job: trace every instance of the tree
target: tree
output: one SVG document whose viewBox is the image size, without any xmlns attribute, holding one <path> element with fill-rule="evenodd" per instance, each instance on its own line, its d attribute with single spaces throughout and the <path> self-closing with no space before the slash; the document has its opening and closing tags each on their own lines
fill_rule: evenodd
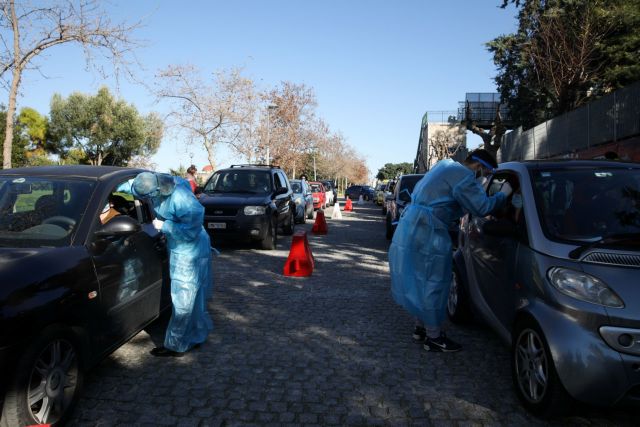
<svg viewBox="0 0 640 427">
<path fill-rule="evenodd" d="M 379 180 L 391 179 L 395 178 L 400 175 L 405 174 L 409 174 L 413 172 L 413 164 L 408 162 L 393 164 L 395 163 L 387 163 L 381 168 L 380 168 L 376 177 Z"/>
<path fill-rule="evenodd" d="M 77 158 L 80 152 L 84 157 L 77 160 L 94 165 L 104 164 L 122 166 L 126 166 L 131 159 L 136 156 L 148 157 L 157 151 L 163 134 L 163 124 L 159 117 L 154 113 L 142 118 L 135 107 L 122 100 L 115 100 L 106 88 L 101 88 L 95 96 L 86 95 L 81 93 L 72 93 L 66 100 L 56 93 L 53 97 L 51 104 L 50 138 L 53 145 L 62 158 L 68 159 L 71 153 Z"/>
<path fill-rule="evenodd" d="M 20 113 L 17 120 L 20 125 L 22 137 L 29 142 L 25 153 L 27 164 L 33 166 L 54 164 L 54 162 L 48 158 L 48 154 L 51 148 L 47 145 L 48 125 L 48 119 L 33 108 L 27 107 L 21 109 Z"/>
<path fill-rule="evenodd" d="M 476 122 L 471 119 L 473 116 L 473 112 L 468 101 L 466 107 L 466 114 L 465 112 L 467 130 L 481 137 L 483 141 L 483 148 L 489 152 L 495 159 L 497 156 L 497 152 L 500 147 L 501 140 L 507 129 L 502 120 L 500 109 L 500 105 L 497 106 L 494 120 L 491 124 L 491 127 L 486 131 L 477 125 Z M 440 141 L 436 141 L 437 145 Z"/>
<path fill-rule="evenodd" d="M 14 123 L 13 130 L 12 150 L 11 155 L 11 163 L 16 167 L 26 166 L 27 162 L 26 151 L 27 153 L 28 140 L 23 137 L 20 123 Z M 0 133 L 4 134 L 6 123 L 6 118 L 7 112 L 5 106 L 0 105 Z M 0 151 L 0 160 L 3 160 L 4 153 Z"/>
<path fill-rule="evenodd" d="M 257 98 L 253 81 L 242 76 L 240 68 L 218 71 L 212 74 L 212 79 L 209 83 L 202 80 L 198 69 L 189 65 L 174 65 L 158 72 L 155 92 L 159 101 L 169 101 L 171 108 L 168 118 L 172 127 L 184 132 L 190 143 L 199 143 L 206 149 L 210 165 L 215 168 L 216 148 L 220 143 L 230 144 L 240 151 L 242 136 L 254 131 Z"/>
<path fill-rule="evenodd" d="M 303 84 L 297 84 L 290 82 L 282 82 L 279 86 L 268 92 L 265 96 L 268 106 L 274 106 L 269 118 L 269 138 L 268 142 L 270 155 L 276 164 L 287 165 L 295 176 L 296 167 L 300 167 L 304 155 L 311 150 L 318 151 L 320 142 L 328 133 L 328 127 L 321 121 L 317 121 L 315 117 L 315 109 L 317 105 L 316 97 L 313 89 Z"/>
<path fill-rule="evenodd" d="M 0 38 L 5 48 L 0 51 L 0 74 L 9 90 L 8 106 L 5 129 L 3 168 L 11 168 L 11 158 L 13 134 L 13 117 L 15 113 L 17 97 L 23 74 L 30 67 L 38 69 L 39 65 L 33 61 L 52 47 L 63 44 L 78 44 L 82 46 L 88 63 L 93 64 L 93 52 L 100 52 L 112 62 L 117 70 L 127 65 L 126 58 L 136 44 L 130 37 L 131 32 L 140 25 L 112 24 L 102 9 L 99 0 L 52 0 L 40 3 L 20 2 L 16 5 L 16 0 L 0 0 L 2 11 L 0 18 Z"/>
<path fill-rule="evenodd" d="M 439 130 L 435 132 L 431 138 L 429 138 L 430 156 L 431 156 L 438 161 L 455 156 L 455 155 L 462 146 L 463 139 L 456 140 L 451 133 Z"/>
<path fill-rule="evenodd" d="M 503 0 L 502 8 L 512 3 L 519 8 L 517 33 L 500 36 L 488 43 L 489 51 L 493 54 L 498 73 L 495 79 L 503 101 L 509 105 L 511 118 L 514 124 L 529 128 L 549 118 L 566 112 L 610 91 L 640 79 L 640 36 L 637 29 L 640 24 L 640 0 Z"/>
</svg>

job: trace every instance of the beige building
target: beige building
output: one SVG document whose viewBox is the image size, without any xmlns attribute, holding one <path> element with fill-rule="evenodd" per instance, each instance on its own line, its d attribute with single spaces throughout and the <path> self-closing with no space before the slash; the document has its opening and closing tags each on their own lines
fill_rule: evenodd
<svg viewBox="0 0 640 427">
<path fill-rule="evenodd" d="M 427 112 L 423 117 L 417 154 L 414 163 L 414 170 L 418 173 L 423 173 L 427 171 L 438 161 L 445 158 L 452 158 L 459 160 L 465 157 L 467 152 L 466 145 L 466 127 L 451 117 L 449 123 L 443 120 L 432 122 L 428 116 Z"/>
</svg>

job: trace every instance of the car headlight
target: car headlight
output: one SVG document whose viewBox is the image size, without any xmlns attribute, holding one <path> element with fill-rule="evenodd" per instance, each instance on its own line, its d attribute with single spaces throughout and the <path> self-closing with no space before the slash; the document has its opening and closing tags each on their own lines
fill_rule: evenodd
<svg viewBox="0 0 640 427">
<path fill-rule="evenodd" d="M 552 285 L 561 292 L 569 296 L 583 301 L 614 308 L 623 308 L 624 304 L 620 297 L 603 282 L 599 279 L 595 277 L 585 273 L 561 267 L 552 267 L 547 274 Z"/>
<path fill-rule="evenodd" d="M 246 206 L 244 209 L 244 214 L 248 216 L 261 215 L 263 215 L 266 211 L 266 207 L 264 206 Z"/>
<path fill-rule="evenodd" d="M 296 199 L 295 200 L 295 204 L 298 205 L 302 204 L 302 199 L 298 198 Z"/>
</svg>

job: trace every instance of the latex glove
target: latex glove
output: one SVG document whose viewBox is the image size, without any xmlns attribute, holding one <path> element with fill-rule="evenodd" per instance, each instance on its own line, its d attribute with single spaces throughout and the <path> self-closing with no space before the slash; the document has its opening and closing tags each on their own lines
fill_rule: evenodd
<svg viewBox="0 0 640 427">
<path fill-rule="evenodd" d="M 510 196 L 513 192 L 513 190 L 509 183 L 508 182 L 504 182 L 500 190 L 501 193 L 505 194 L 506 197 Z"/>
<path fill-rule="evenodd" d="M 152 223 L 155 229 L 159 231 L 162 229 L 164 222 L 165 221 L 160 220 L 156 218 L 156 219 L 153 220 Z"/>
</svg>

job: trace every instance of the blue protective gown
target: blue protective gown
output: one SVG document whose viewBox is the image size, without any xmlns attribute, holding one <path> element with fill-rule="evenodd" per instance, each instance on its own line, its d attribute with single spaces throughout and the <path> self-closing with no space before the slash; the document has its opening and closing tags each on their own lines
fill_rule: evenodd
<svg viewBox="0 0 640 427">
<path fill-rule="evenodd" d="M 204 342 L 214 325 L 207 311 L 207 301 L 212 292 L 213 284 L 211 267 L 212 261 L 212 252 L 210 239 L 203 227 L 204 208 L 195 197 L 188 182 L 181 178 L 173 177 L 174 187 L 172 191 L 162 187 L 162 195 L 152 196 L 152 200 L 157 218 L 164 221 L 161 231 L 165 234 L 170 255 L 171 294 L 173 309 L 166 333 L 164 347 L 177 352 L 185 352 L 195 345 Z"/>
<path fill-rule="evenodd" d="M 396 229 L 389 252 L 389 261 L 392 283 L 392 294 L 395 301 L 429 327 L 440 327 L 444 321 L 446 305 L 452 276 L 452 243 L 448 232 L 449 226 L 466 213 L 470 213 L 476 216 L 485 216 L 503 205 L 506 198 L 502 192 L 489 198 L 482 187 L 475 179 L 474 172 L 465 166 L 450 159 L 439 161 L 416 185 L 412 195 L 412 202 L 404 211 Z"/>
</svg>

